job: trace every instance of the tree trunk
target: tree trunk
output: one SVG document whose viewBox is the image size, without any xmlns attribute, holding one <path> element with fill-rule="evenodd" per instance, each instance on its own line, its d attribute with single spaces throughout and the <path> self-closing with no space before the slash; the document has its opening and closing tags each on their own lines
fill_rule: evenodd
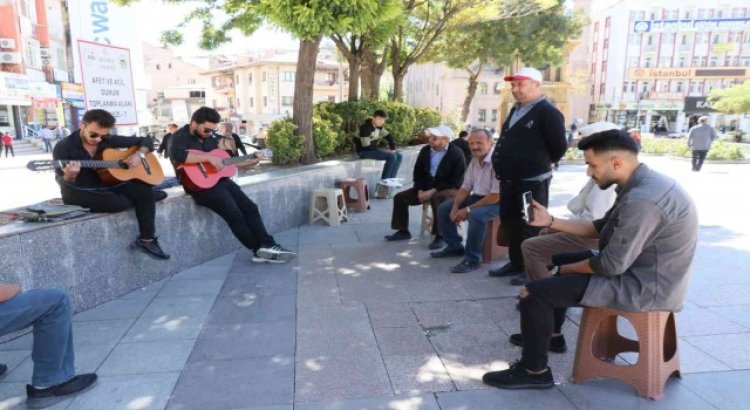
<svg viewBox="0 0 750 410">
<path fill-rule="evenodd" d="M 293 107 L 293 119 L 298 128 L 298 134 L 304 136 L 304 152 L 302 162 L 305 164 L 311 164 L 317 162 L 314 146 L 312 117 L 313 101 L 314 79 L 316 68 L 316 63 L 321 37 L 311 40 L 301 40 L 298 58 L 296 74 Z"/>
<path fill-rule="evenodd" d="M 362 67 L 361 68 L 362 94 L 363 98 L 371 100 L 378 100 L 380 97 L 380 81 L 386 66 L 386 60 L 383 56 L 381 61 L 377 61 L 380 57 L 375 52 L 368 48 L 363 51 Z"/>
<path fill-rule="evenodd" d="M 470 73 L 469 80 L 469 85 L 467 90 L 467 94 L 464 101 L 462 111 L 461 120 L 464 125 L 467 121 L 470 111 L 470 107 L 477 90 L 478 84 L 478 77 L 482 69 L 481 65 L 475 73 L 468 69 L 466 70 Z"/>
<path fill-rule="evenodd" d="M 407 69 L 402 69 L 395 65 L 394 64 L 392 71 L 394 82 L 394 101 L 403 101 L 404 94 L 403 87 L 403 81 L 405 76 L 407 72 Z"/>
<path fill-rule="evenodd" d="M 358 100 L 359 96 L 360 71 L 362 64 L 361 57 L 356 57 L 348 61 L 349 67 L 349 80 L 348 97 L 348 101 L 354 101 Z"/>
</svg>

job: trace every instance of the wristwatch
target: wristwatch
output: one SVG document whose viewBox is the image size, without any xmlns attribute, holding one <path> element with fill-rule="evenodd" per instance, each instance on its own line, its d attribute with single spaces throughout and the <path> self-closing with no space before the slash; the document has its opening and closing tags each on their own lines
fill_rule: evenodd
<svg viewBox="0 0 750 410">
<path fill-rule="evenodd" d="M 138 150 L 137 154 L 141 159 L 145 159 L 145 154 L 143 152 L 139 151 Z"/>
<path fill-rule="evenodd" d="M 471 212 L 471 210 L 470 206 L 468 206 L 466 207 L 467 213 L 467 214 Z"/>
</svg>

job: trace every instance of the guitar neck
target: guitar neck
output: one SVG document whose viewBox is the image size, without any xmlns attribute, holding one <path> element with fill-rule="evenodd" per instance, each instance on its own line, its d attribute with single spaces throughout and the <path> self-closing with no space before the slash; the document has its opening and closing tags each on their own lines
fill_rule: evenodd
<svg viewBox="0 0 750 410">
<path fill-rule="evenodd" d="M 75 160 L 80 163 L 81 168 L 123 168 L 121 161 L 111 160 L 107 161 L 101 160 Z M 55 160 L 55 167 L 60 168 L 72 162 L 76 162 L 73 160 Z"/>
<path fill-rule="evenodd" d="M 227 158 L 222 161 L 224 165 L 231 165 L 244 161 L 257 158 L 256 155 L 252 154 L 250 155 L 241 156 L 235 157 Z"/>
</svg>

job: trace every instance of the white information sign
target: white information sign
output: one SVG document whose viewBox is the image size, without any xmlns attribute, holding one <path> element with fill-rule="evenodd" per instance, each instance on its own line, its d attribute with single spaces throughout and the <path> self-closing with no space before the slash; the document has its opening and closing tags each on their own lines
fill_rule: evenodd
<svg viewBox="0 0 750 410">
<path fill-rule="evenodd" d="M 132 75 L 130 53 L 129 49 L 86 41 L 79 39 L 78 44 L 82 81 L 85 99 L 86 109 L 104 109 L 111 113 L 116 119 L 116 125 L 134 125 L 138 123 Z"/>
</svg>

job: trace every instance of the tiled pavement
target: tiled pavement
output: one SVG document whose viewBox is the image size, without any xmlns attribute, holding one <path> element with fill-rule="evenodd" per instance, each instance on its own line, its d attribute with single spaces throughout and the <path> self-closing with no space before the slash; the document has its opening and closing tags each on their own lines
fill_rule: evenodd
<svg viewBox="0 0 750 410">
<path fill-rule="evenodd" d="M 736 189 L 746 185 L 750 167 L 708 165 L 702 174 L 686 173 L 687 163 L 651 158 L 647 162 L 681 180 L 695 198 L 701 212 L 701 240 L 685 310 L 677 316 L 683 379 L 670 381 L 665 397 L 657 403 L 637 397 L 631 387 L 617 381 L 597 381 L 579 385 L 569 383 L 580 312 L 571 310 L 565 330 L 571 353 L 549 356 L 558 386 L 550 391 L 502 391 L 485 387 L 480 380 L 484 371 L 505 367 L 521 353 L 507 342 L 508 335 L 518 330 L 518 317 L 514 307 L 517 288 L 500 279 L 486 277 L 486 268 L 464 275 L 451 275 L 446 269 L 458 260 L 431 260 L 426 249 L 427 239 L 415 239 L 406 243 L 383 243 L 382 236 L 389 232 L 390 201 L 373 201 L 373 209 L 338 227 L 305 226 L 276 235 L 280 243 L 299 251 L 299 259 L 285 265 L 258 265 L 250 262 L 250 253 L 243 249 L 196 267 L 75 316 L 74 326 L 78 371 L 98 371 L 101 380 L 95 389 L 58 405 L 55 409 L 342 409 L 484 409 L 519 408 L 580 409 L 594 408 L 627 409 L 645 407 L 691 409 L 745 409 L 750 398 L 750 297 L 750 277 L 745 268 L 750 265 L 750 224 L 744 214 L 750 193 Z M 10 372 L 0 385 L 0 409 L 22 405 L 24 385 L 31 375 L 31 336 L 27 335 L 0 346 L 0 361 L 8 364 Z M 582 166 L 563 166 L 552 185 L 553 210 L 558 216 L 584 181 Z M 413 207 L 411 216 L 415 233 L 421 208 Z"/>
</svg>

